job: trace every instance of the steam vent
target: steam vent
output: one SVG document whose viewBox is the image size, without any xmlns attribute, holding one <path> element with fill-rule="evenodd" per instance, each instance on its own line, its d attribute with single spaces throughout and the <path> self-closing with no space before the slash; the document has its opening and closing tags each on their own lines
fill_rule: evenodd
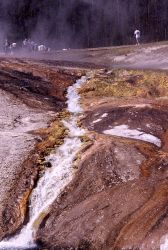
<svg viewBox="0 0 168 250">
<path fill-rule="evenodd" d="M 0 250 L 168 250 L 168 41 L 168 1 L 136 0 L 53 0 L 1 0 L 0 5 Z"/>
</svg>

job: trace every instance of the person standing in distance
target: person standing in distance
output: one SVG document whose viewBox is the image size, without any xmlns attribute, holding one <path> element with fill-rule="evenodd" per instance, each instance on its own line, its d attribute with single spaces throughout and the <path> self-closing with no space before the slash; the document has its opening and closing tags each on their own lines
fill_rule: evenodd
<svg viewBox="0 0 168 250">
<path fill-rule="evenodd" d="M 140 43 L 140 36 L 141 34 L 139 30 L 137 28 L 134 32 L 134 35 L 136 39 L 136 45 L 139 45 Z"/>
</svg>

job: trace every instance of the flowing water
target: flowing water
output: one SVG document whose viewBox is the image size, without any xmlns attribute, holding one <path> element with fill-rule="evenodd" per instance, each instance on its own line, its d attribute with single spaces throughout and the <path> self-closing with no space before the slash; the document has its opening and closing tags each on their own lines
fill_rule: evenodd
<svg viewBox="0 0 168 250">
<path fill-rule="evenodd" d="M 57 149 L 48 157 L 47 156 L 47 161 L 51 161 L 52 167 L 53 168 L 47 169 L 43 177 L 39 181 L 37 187 L 33 190 L 30 201 L 30 219 L 27 225 L 23 227 L 23 228 L 19 234 L 9 239 L 0 242 L 0 249 L 24 249 L 35 248 L 36 246 L 33 240 L 37 230 L 38 226 L 42 220 L 49 211 L 51 205 L 57 198 L 61 192 L 73 178 L 73 161 L 82 144 L 80 138 L 80 136 L 84 135 L 85 131 L 77 126 L 77 120 L 82 110 L 79 103 L 80 97 L 77 92 L 77 90 L 80 86 L 86 82 L 86 77 L 82 77 L 81 79 L 77 81 L 74 85 L 68 88 L 67 100 L 68 109 L 71 113 L 71 118 L 67 121 L 63 121 L 64 125 L 69 129 L 69 133 L 67 137 L 64 141 L 64 144 Z"/>
</svg>

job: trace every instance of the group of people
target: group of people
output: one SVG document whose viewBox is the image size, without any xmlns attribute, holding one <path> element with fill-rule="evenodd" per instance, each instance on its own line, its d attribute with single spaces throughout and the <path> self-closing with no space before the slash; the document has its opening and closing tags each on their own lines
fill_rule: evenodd
<svg viewBox="0 0 168 250">
<path fill-rule="evenodd" d="M 40 45 L 30 39 L 24 39 L 23 43 L 22 44 L 22 48 L 27 51 L 33 52 L 34 51 L 42 51 L 49 52 L 50 50 L 50 48 L 42 44 Z"/>
<path fill-rule="evenodd" d="M 36 43 L 30 39 L 24 39 L 22 43 L 23 44 L 9 42 L 7 38 L 4 42 L 3 49 L 6 55 L 7 54 L 13 54 L 15 51 L 20 50 L 24 52 L 49 52 L 50 50 L 51 49 L 46 46 L 42 44 L 40 45 Z"/>
<path fill-rule="evenodd" d="M 24 52 L 49 52 L 50 50 L 51 49 L 42 44 L 40 45 L 30 39 L 24 39 L 21 45 L 20 45 L 16 43 L 12 43 L 8 41 L 8 39 L 7 38 L 4 42 L 3 49 L 6 55 L 7 54 L 12 54 L 16 51 L 18 50 L 22 50 Z M 136 45 L 140 45 L 140 40 L 141 34 L 140 30 L 136 29 L 134 32 L 135 39 L 136 41 Z"/>
</svg>

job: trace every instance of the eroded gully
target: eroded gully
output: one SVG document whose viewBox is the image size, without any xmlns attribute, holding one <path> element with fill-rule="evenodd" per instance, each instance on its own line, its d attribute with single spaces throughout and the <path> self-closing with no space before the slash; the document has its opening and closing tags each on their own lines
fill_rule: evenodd
<svg viewBox="0 0 168 250">
<path fill-rule="evenodd" d="M 82 78 L 78 80 L 74 85 L 68 88 L 67 99 L 68 110 L 71 114 L 71 115 L 68 121 L 63 121 L 64 125 L 69 131 L 68 136 L 65 138 L 64 143 L 49 156 L 48 156 L 46 160 L 51 162 L 52 168 L 48 169 L 43 176 L 39 181 L 36 188 L 33 191 L 30 200 L 29 211 L 30 209 L 29 216 L 30 218 L 28 223 L 22 229 L 19 234 L 11 238 L 4 240 L 0 242 L 0 249 L 25 249 L 36 248 L 37 246 L 34 240 L 38 227 L 40 223 L 49 211 L 52 204 L 57 198 L 68 183 L 72 180 L 74 173 L 73 165 L 73 161 L 82 144 L 80 136 L 84 135 L 85 131 L 77 126 L 77 122 L 78 118 L 82 111 L 79 101 L 80 97 L 77 92 L 77 89 L 81 87 L 81 85 L 85 83 L 87 79 L 84 75 Z"/>
</svg>

